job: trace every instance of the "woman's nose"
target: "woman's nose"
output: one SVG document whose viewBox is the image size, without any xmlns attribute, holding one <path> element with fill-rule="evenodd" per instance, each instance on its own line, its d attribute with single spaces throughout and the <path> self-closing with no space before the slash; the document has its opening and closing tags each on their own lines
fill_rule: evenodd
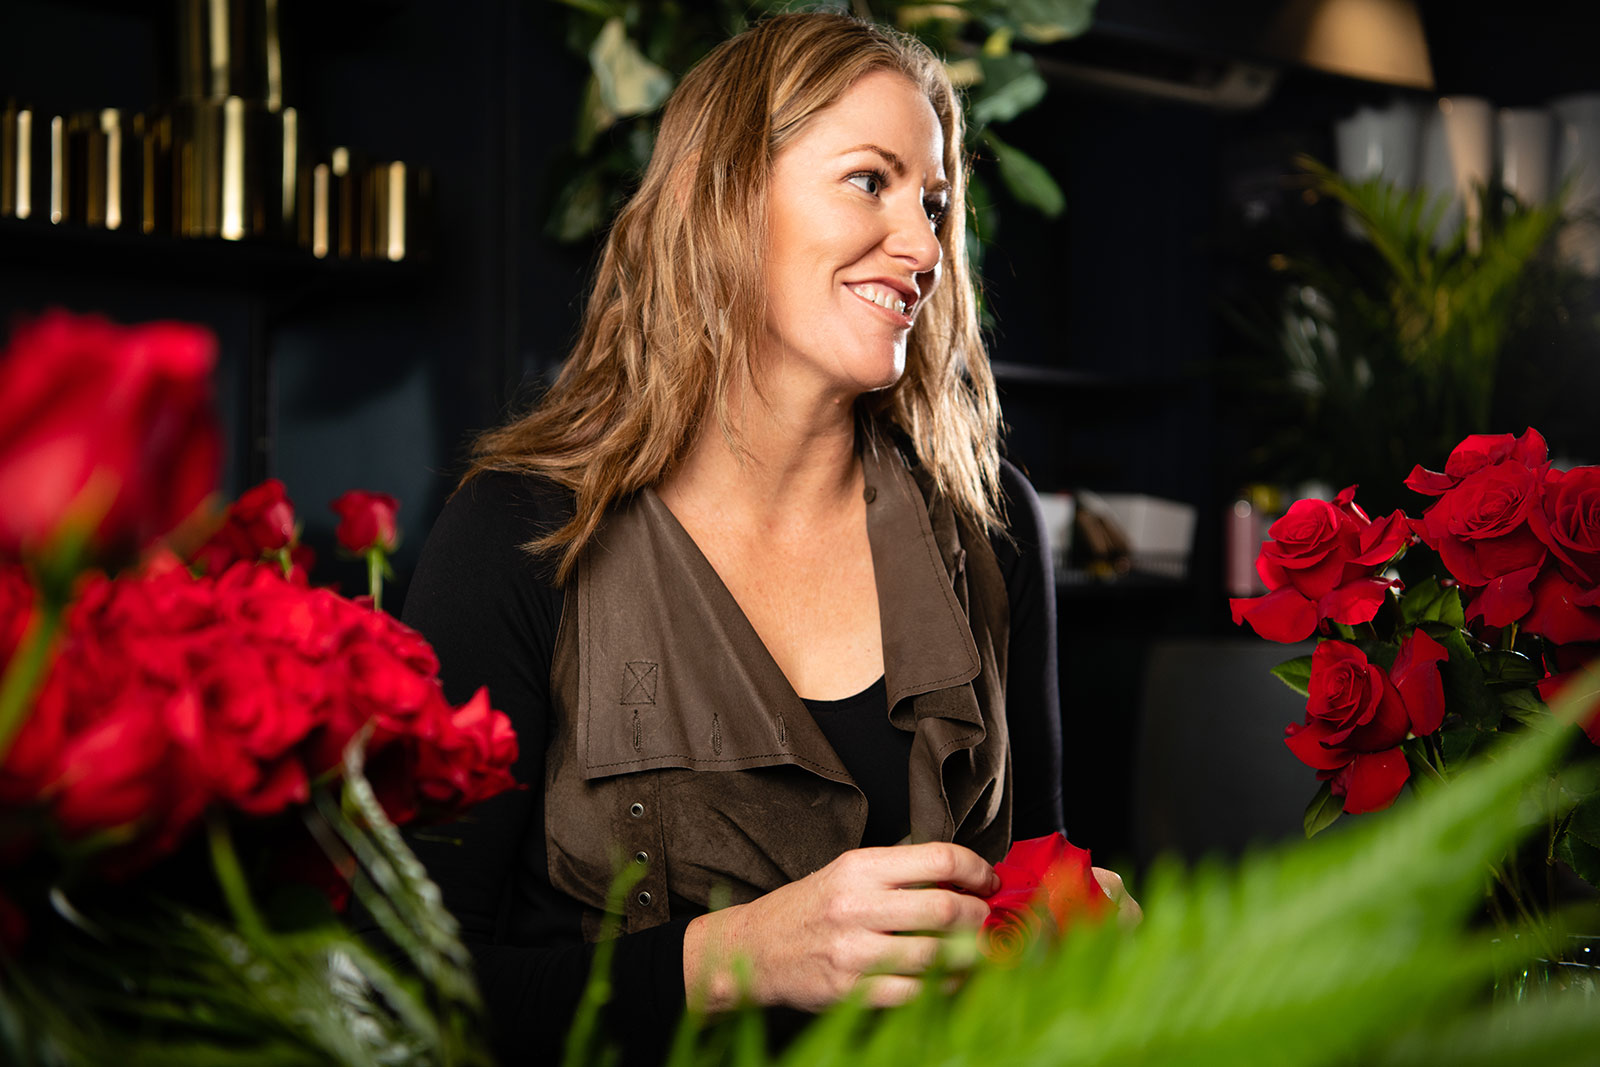
<svg viewBox="0 0 1600 1067">
<path fill-rule="evenodd" d="M 892 218 L 890 231 L 885 242 L 885 248 L 892 255 L 905 262 L 914 273 L 922 273 L 934 270 L 941 262 L 942 250 L 934 224 L 929 218 L 919 196 L 915 202 L 896 210 Z"/>
</svg>

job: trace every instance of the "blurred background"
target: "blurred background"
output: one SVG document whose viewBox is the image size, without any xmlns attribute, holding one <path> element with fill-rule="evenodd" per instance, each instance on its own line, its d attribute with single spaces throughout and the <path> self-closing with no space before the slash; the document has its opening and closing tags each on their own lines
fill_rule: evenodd
<svg viewBox="0 0 1600 1067">
<path fill-rule="evenodd" d="M 1226 598 L 1253 593 L 1253 560 L 1267 524 L 1296 497 L 1359 482 L 1369 512 L 1421 507 L 1400 485 L 1414 462 L 1438 468 L 1462 434 L 1540 428 L 1563 463 L 1600 462 L 1595 278 L 1600 265 L 1600 67 L 1568 4 L 1365 0 L 1045 0 L 973 3 L 857 5 L 933 38 L 968 86 L 986 323 L 1008 427 L 1007 452 L 1043 493 L 1056 538 L 1068 832 L 1101 859 L 1136 866 L 1168 848 L 1193 856 L 1300 832 L 1301 809 L 1317 784 L 1279 740 L 1301 703 L 1266 671 L 1293 653 L 1233 627 Z M 0 0 L 0 102 L 4 107 L 0 226 L 0 311 L 8 320 L 56 305 L 131 322 L 174 317 L 209 324 L 223 343 L 218 390 L 229 437 L 224 489 L 232 495 L 270 475 L 284 480 L 329 578 L 360 589 L 359 571 L 340 572 L 326 502 L 353 486 L 399 496 L 404 538 L 386 607 L 397 612 L 427 530 L 461 471 L 469 438 L 530 401 L 558 370 L 574 332 L 602 226 L 649 152 L 652 114 L 678 72 L 755 9 L 743 4 L 528 0 Z"/>
</svg>

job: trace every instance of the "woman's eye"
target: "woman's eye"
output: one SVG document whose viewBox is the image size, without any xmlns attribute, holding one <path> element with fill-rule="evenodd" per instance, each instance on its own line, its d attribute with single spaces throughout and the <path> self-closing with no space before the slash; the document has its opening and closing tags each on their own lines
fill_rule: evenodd
<svg viewBox="0 0 1600 1067">
<path fill-rule="evenodd" d="M 947 204 L 943 199 L 929 200 L 924 202 L 925 211 L 931 223 L 937 225 L 943 218 L 947 210 Z"/>
<path fill-rule="evenodd" d="M 881 176 L 870 172 L 861 172 L 850 176 L 847 180 L 871 195 L 876 196 L 883 192 L 884 182 Z"/>
</svg>

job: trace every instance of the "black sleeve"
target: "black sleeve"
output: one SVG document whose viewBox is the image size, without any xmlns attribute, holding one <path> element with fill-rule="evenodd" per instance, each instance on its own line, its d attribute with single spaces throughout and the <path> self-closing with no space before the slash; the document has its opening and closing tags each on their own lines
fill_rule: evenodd
<svg viewBox="0 0 1600 1067">
<path fill-rule="evenodd" d="M 1000 483 L 1005 498 L 1010 539 L 998 534 L 991 540 L 1004 577 L 1010 605 L 1010 625 L 1006 693 L 1007 717 L 1015 782 L 1013 809 L 1013 839 L 1018 841 L 1063 829 L 1062 790 L 1062 738 L 1057 661 L 1056 605 L 1053 573 L 1043 516 L 1033 487 L 1014 465 L 1002 461 Z"/>
<path fill-rule="evenodd" d="M 457 705 L 487 685 L 491 704 L 509 716 L 520 742 L 515 774 L 521 788 L 489 800 L 452 825 L 415 830 L 407 836 L 462 927 L 462 936 L 473 955 L 499 1058 L 507 1064 L 557 1062 L 593 958 L 593 947 L 582 943 L 577 904 L 549 886 L 545 851 L 543 778 L 550 712 L 550 669 L 563 598 L 545 565 L 537 563 L 518 546 L 570 516 L 570 500 L 556 488 L 515 475 L 485 474 L 471 481 L 448 502 L 424 547 L 405 605 L 404 620 L 429 640 L 438 656 L 445 695 Z M 612 1004 L 626 1010 L 626 1026 L 607 1020 L 606 1029 L 621 1040 L 629 1062 L 656 1059 L 651 1049 L 629 1048 L 629 1033 L 652 1043 L 670 1036 L 685 1003 L 681 964 L 685 919 L 618 939 L 613 964 Z"/>
</svg>

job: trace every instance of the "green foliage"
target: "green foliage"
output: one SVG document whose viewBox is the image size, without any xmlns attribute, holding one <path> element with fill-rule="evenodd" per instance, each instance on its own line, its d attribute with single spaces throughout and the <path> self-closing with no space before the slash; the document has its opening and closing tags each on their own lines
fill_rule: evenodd
<svg viewBox="0 0 1600 1067">
<path fill-rule="evenodd" d="M 953 997 L 933 991 L 904 1008 L 876 1013 L 850 1002 L 826 1014 L 775 1062 L 798 1065 L 1071 1065 L 1192 1064 L 1263 1065 L 1428 1064 L 1440 1062 L 1574 1064 L 1589 1062 L 1600 1038 L 1600 1016 L 1587 1001 L 1556 999 L 1507 1006 L 1484 1018 L 1497 960 L 1489 933 L 1466 926 L 1481 892 L 1483 870 L 1529 828 L 1508 814 L 1556 756 L 1563 741 L 1553 733 L 1528 733 L 1451 786 L 1349 832 L 1247 857 L 1237 868 L 1159 866 L 1141 892 L 1146 919 L 1132 931 L 1113 923 L 1074 928 L 1056 950 L 1034 952 L 1011 970 L 979 964 Z M 756 1033 L 756 1015 L 746 1014 L 701 1031 L 704 1020 L 690 1020 L 671 1063 L 676 1067 L 715 1063 L 749 1067 L 774 1062 Z M 1519 968 L 1533 951 L 1533 938 L 1505 941 L 1499 966 Z M 1558 817 L 1557 808 L 1532 816 Z"/>
<path fill-rule="evenodd" d="M 1537 206 L 1520 203 L 1498 186 L 1479 189 L 1462 225 L 1451 233 L 1440 229 L 1448 200 L 1374 179 L 1352 182 L 1311 158 L 1299 158 L 1307 198 L 1320 204 L 1277 238 L 1261 293 L 1252 307 L 1233 306 L 1232 317 L 1258 353 L 1236 368 L 1260 421 L 1255 474 L 1292 484 L 1313 476 L 1338 486 L 1361 484 L 1369 509 L 1387 510 L 1404 499 L 1397 477 L 1419 462 L 1439 462 L 1462 437 L 1495 425 L 1496 397 L 1527 368 L 1505 360 L 1520 338 L 1567 316 L 1558 307 L 1536 316 L 1571 271 L 1554 263 L 1551 241 L 1562 219 L 1561 198 Z M 1343 221 L 1356 230 L 1354 240 L 1338 227 Z"/>
<path fill-rule="evenodd" d="M 482 1041 L 486 1030 L 468 954 L 459 939 L 457 925 L 361 776 L 359 750 L 351 746 L 340 797 L 319 785 L 304 820 L 332 864 L 354 872 L 352 891 L 408 962 L 403 968 L 381 958 L 336 915 L 320 892 L 281 890 L 260 906 L 234 848 L 233 831 L 220 816 L 209 825 L 209 871 L 221 906 L 208 901 L 203 867 L 166 882 L 164 895 L 148 887 L 58 886 L 51 893 L 60 922 L 29 932 L 36 949 L 11 958 L 0 953 L 0 1062 L 30 1067 L 96 1067 L 113 1062 L 131 1067 L 430 1064 L 439 1067 L 475 1067 L 492 1062 Z"/>
<path fill-rule="evenodd" d="M 1312 656 L 1306 655 L 1285 661 L 1272 669 L 1271 673 L 1291 689 L 1303 696 L 1309 696 L 1309 683 L 1312 667 Z"/>
<path fill-rule="evenodd" d="M 1343 797 L 1333 797 L 1329 782 L 1324 782 L 1307 806 L 1303 821 L 1305 836 L 1309 839 L 1334 823 L 1343 813 Z"/>
<path fill-rule="evenodd" d="M 991 130 L 1038 105 L 1048 89 L 1030 54 L 1013 48 L 1014 41 L 1048 43 L 1080 34 L 1088 28 L 1096 0 L 984 0 L 947 4 L 892 0 L 709 0 L 703 3 L 647 3 L 642 0 L 562 0 L 569 9 L 568 45 L 588 60 L 589 78 L 576 118 L 571 153 L 557 164 L 565 176 L 550 207 L 547 233 L 564 242 L 582 241 L 600 230 L 625 199 L 648 162 L 660 108 L 677 80 L 715 44 L 769 13 L 798 9 L 841 10 L 899 27 L 920 37 L 945 58 L 953 79 L 967 94 L 968 147 L 975 159 L 973 206 L 982 235 L 995 232 L 992 204 L 980 187 L 983 173 L 994 174 L 1018 202 L 1053 218 L 1064 210 L 1064 194 L 1045 168 L 1024 152 L 995 138 Z"/>
<path fill-rule="evenodd" d="M 1407 629 L 1414 628 L 1425 622 L 1437 622 L 1458 630 L 1464 628 L 1465 620 L 1458 589 L 1453 586 L 1448 588 L 1442 587 L 1436 577 L 1430 576 L 1406 589 L 1399 603 L 1402 626 Z"/>
</svg>

